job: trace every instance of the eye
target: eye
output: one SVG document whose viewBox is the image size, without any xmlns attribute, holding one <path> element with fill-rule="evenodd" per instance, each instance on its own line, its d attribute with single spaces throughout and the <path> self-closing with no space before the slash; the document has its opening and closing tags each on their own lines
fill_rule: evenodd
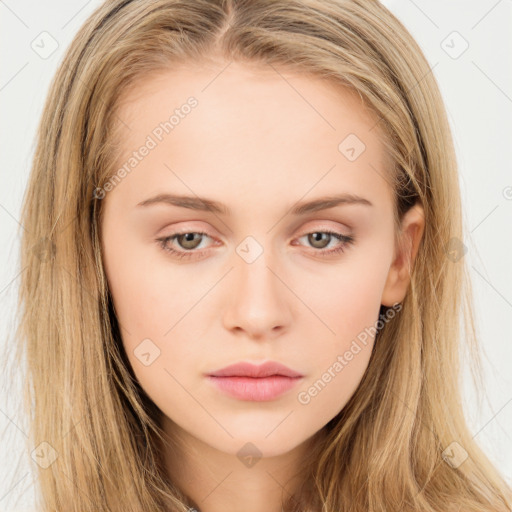
<svg viewBox="0 0 512 512">
<path fill-rule="evenodd" d="M 206 251 L 196 250 L 200 245 L 203 237 L 211 238 L 207 233 L 201 232 L 186 232 L 182 233 L 176 233 L 156 240 L 164 251 L 171 254 L 179 259 L 202 256 Z M 354 243 L 355 239 L 353 235 L 344 235 L 335 231 L 325 230 L 307 233 L 296 240 L 307 237 L 307 241 L 315 248 L 320 250 L 314 251 L 314 253 L 322 256 L 329 256 L 343 252 L 349 245 Z M 328 250 L 324 250 L 332 241 L 337 242 L 334 248 Z M 175 241 L 182 250 L 173 248 L 169 243 Z"/>
<path fill-rule="evenodd" d="M 167 252 L 180 259 L 184 258 L 188 258 L 195 255 L 201 255 L 203 251 L 196 251 L 195 249 L 200 245 L 201 237 L 206 237 L 210 238 L 205 232 L 185 232 L 183 233 L 178 233 L 165 237 L 157 239 L 162 249 Z M 185 251 L 173 249 L 169 244 L 169 243 L 176 240 Z"/>
<path fill-rule="evenodd" d="M 353 235 L 346 235 L 330 230 L 326 230 L 322 231 L 317 231 L 308 233 L 299 238 L 299 240 L 306 237 L 308 243 L 312 245 L 314 248 L 323 249 L 329 245 L 333 241 L 338 242 L 333 249 L 317 251 L 314 252 L 321 256 L 329 256 L 343 252 L 349 245 L 354 243 L 355 239 Z"/>
</svg>

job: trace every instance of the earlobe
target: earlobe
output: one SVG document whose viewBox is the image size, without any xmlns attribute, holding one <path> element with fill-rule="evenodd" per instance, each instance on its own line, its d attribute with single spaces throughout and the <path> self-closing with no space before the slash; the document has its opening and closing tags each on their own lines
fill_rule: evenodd
<svg viewBox="0 0 512 512">
<path fill-rule="evenodd" d="M 410 278 L 413 266 L 424 231 L 425 224 L 423 207 L 417 203 L 409 210 L 405 214 L 402 221 L 401 238 L 401 243 L 395 249 L 396 256 L 390 267 L 380 303 L 385 306 L 390 307 L 403 301 L 410 283 Z"/>
</svg>

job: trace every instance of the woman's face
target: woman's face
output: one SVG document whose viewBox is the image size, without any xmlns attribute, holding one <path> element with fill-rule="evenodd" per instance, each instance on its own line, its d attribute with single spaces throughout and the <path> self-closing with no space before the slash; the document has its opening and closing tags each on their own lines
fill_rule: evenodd
<svg viewBox="0 0 512 512">
<path fill-rule="evenodd" d="M 125 152 L 116 169 L 125 168 L 105 187 L 102 244 L 106 273 L 128 358 L 143 389 L 166 416 L 167 425 L 226 453 L 235 454 L 249 441 L 266 457 L 289 451 L 315 434 L 341 410 L 357 388 L 368 365 L 381 303 L 390 306 L 403 299 L 407 284 L 397 266 L 393 235 L 393 195 L 385 178 L 385 155 L 374 117 L 362 107 L 357 96 L 313 78 L 232 63 L 226 68 L 180 68 L 147 80 L 124 97 L 117 115 L 125 125 L 122 145 Z M 300 374 L 301 378 L 225 379 L 207 377 L 210 373 L 238 362 L 262 363 L 275 360 Z M 221 381 L 236 389 L 237 397 L 221 388 Z M 358 201 L 344 203 L 336 198 L 349 194 Z M 327 198 L 335 199 L 329 205 L 318 202 Z M 279 394 L 270 392 L 285 383 Z"/>
</svg>

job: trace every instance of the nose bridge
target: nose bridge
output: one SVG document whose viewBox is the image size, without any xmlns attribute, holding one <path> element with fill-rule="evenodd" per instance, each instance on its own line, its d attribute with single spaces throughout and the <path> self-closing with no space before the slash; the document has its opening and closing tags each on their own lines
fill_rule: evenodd
<svg viewBox="0 0 512 512">
<path fill-rule="evenodd" d="M 239 328 L 245 330 L 251 335 L 263 336 L 268 335 L 277 328 L 286 326 L 290 320 L 290 312 L 287 300 L 287 288 L 275 274 L 278 267 L 269 244 L 269 236 L 260 242 L 254 236 L 247 236 L 237 247 L 234 262 L 235 269 L 232 273 L 233 286 L 224 320 L 227 328 Z"/>
<path fill-rule="evenodd" d="M 272 257 L 272 252 L 267 243 L 265 249 L 261 244 L 252 238 L 241 243 L 237 249 L 238 258 L 236 264 L 236 274 L 239 288 L 250 290 L 255 294 L 255 298 L 262 295 L 274 295 L 275 290 L 271 290 L 276 287 L 275 276 L 270 270 L 275 264 L 275 258 Z"/>
</svg>

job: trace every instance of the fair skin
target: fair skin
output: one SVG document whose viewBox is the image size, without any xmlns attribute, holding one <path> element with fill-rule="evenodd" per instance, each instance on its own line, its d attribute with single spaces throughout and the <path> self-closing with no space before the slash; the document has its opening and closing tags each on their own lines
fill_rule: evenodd
<svg viewBox="0 0 512 512">
<path fill-rule="evenodd" d="M 393 239 L 393 193 L 385 179 L 384 146 L 374 126 L 377 120 L 360 102 L 358 96 L 315 78 L 235 63 L 214 66 L 180 67 L 144 80 L 124 97 L 117 114 L 129 126 L 122 139 L 126 157 L 117 162 L 121 167 L 156 128 L 193 95 L 199 103 L 103 199 L 102 243 L 105 269 L 128 358 L 143 389 L 164 414 L 163 428 L 169 438 L 180 440 L 165 453 L 169 475 L 203 512 L 280 512 L 283 500 L 297 489 L 296 475 L 315 435 L 340 412 L 356 390 L 367 368 L 373 344 L 372 338 L 307 404 L 299 402 L 299 392 L 307 392 L 352 344 L 359 334 L 377 322 L 381 304 L 391 307 L 404 299 L 409 282 L 408 268 L 414 260 L 424 228 L 423 211 L 418 205 L 406 214 L 402 226 L 405 248 L 400 252 Z M 259 402 L 229 397 L 208 382 L 204 374 L 239 361 L 263 362 L 276 360 L 304 375 L 300 383 L 274 400 Z M 137 207 L 140 202 L 162 193 L 207 198 L 226 205 L 230 213 L 202 211 L 161 203 Z M 291 211 L 295 204 L 344 193 L 357 195 L 371 202 L 371 206 L 354 202 L 295 216 Z M 337 147 L 350 132 L 357 135 L 367 148 L 352 162 Z M 196 240 L 179 236 L 167 244 L 177 251 L 193 253 L 189 259 L 180 259 L 164 251 L 157 239 L 179 233 L 207 233 Z M 146 367 L 134 353 L 141 342 L 149 337 L 153 352 L 158 346 L 159 356 Z M 245 464 L 237 452 L 250 441 L 262 456 L 254 465 Z M 326 254 L 342 244 L 333 236 L 309 235 L 329 230 L 356 239 L 341 252 Z M 261 254 L 250 263 L 241 256 L 240 248 Z"/>
</svg>

